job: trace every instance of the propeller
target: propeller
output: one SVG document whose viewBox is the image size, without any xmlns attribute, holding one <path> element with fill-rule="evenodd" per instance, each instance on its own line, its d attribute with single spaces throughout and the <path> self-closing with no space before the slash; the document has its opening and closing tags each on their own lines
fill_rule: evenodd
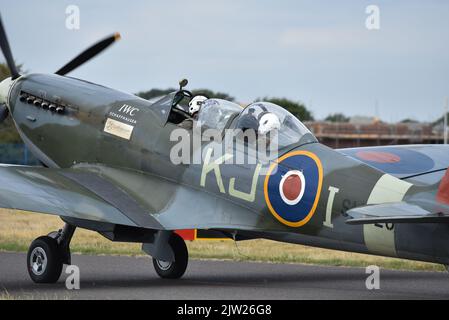
<svg viewBox="0 0 449 320">
<path fill-rule="evenodd" d="M 82 52 L 69 62 L 57 71 L 55 73 L 59 75 L 64 75 L 68 73 L 84 63 L 92 58 L 104 50 L 116 41 L 118 41 L 121 37 L 119 33 L 114 33 L 113 35 L 109 36 L 93 45 Z"/>
<path fill-rule="evenodd" d="M 0 46 L 11 74 L 11 79 L 13 80 L 21 76 L 19 74 L 13 58 L 12 54 L 6 34 L 2 21 L 1 16 L 0 17 Z"/>
<path fill-rule="evenodd" d="M 4 56 L 11 75 L 11 77 L 9 77 L 0 82 L 0 123 L 8 116 L 9 112 L 7 104 L 7 99 L 8 93 L 16 78 L 21 77 L 15 64 L 3 24 L 2 20 L 0 15 L 0 46 Z M 111 44 L 120 39 L 120 33 L 115 33 L 112 35 L 107 37 L 91 46 L 82 52 L 56 72 L 59 75 L 65 75 L 97 55 L 110 46 Z"/>
</svg>

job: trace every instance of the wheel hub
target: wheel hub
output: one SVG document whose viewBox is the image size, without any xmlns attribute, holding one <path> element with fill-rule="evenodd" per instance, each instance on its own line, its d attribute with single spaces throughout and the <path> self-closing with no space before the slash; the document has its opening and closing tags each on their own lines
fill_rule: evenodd
<svg viewBox="0 0 449 320">
<path fill-rule="evenodd" d="M 47 262 L 48 260 L 45 252 L 43 248 L 39 247 L 36 247 L 32 252 L 30 256 L 30 263 L 32 271 L 35 275 L 42 275 L 45 271 L 47 266 Z"/>
<path fill-rule="evenodd" d="M 172 263 L 172 262 L 165 261 L 161 260 L 156 260 L 157 264 L 160 269 L 166 271 L 164 270 L 168 270 L 171 267 Z"/>
</svg>

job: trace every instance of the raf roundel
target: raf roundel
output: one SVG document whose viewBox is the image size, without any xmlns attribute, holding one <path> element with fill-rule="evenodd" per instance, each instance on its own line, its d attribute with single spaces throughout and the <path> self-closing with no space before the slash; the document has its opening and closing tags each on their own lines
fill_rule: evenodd
<svg viewBox="0 0 449 320">
<path fill-rule="evenodd" d="M 282 178 L 279 184 L 279 193 L 282 199 L 286 204 L 290 205 L 294 205 L 298 203 L 302 198 L 304 194 L 305 186 L 305 180 L 304 176 L 302 172 L 297 170 L 291 170 L 286 173 Z"/>
<path fill-rule="evenodd" d="M 323 173 L 321 162 L 315 154 L 307 151 L 300 150 L 287 153 L 271 165 L 266 176 L 264 186 L 264 193 L 267 206 L 274 217 L 284 224 L 293 227 L 298 227 L 307 223 L 312 217 L 316 209 L 319 199 L 322 185 Z"/>
</svg>

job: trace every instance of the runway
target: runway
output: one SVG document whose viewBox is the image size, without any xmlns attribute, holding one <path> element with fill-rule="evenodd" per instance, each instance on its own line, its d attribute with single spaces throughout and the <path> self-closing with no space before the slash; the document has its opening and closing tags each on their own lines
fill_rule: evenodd
<svg viewBox="0 0 449 320">
<path fill-rule="evenodd" d="M 30 280 L 26 268 L 26 255 L 22 253 L 0 253 L 0 291 L 7 291 L 11 297 L 39 299 L 346 299 L 449 299 L 449 273 L 441 272 L 415 272 L 380 270 L 380 290 L 367 290 L 365 284 L 367 276 L 364 268 L 329 267 L 294 264 L 278 264 L 247 262 L 211 261 L 191 260 L 185 276 L 180 280 L 163 280 L 156 275 L 149 257 L 96 256 L 72 255 L 72 263 L 80 268 L 81 289 L 77 290 L 67 290 L 64 283 L 68 274 L 63 273 L 58 283 L 49 285 L 37 285 Z"/>
</svg>

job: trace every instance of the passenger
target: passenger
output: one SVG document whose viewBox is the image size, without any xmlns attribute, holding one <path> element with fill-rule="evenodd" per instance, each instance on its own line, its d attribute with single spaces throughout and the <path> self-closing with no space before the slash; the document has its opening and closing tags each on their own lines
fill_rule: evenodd
<svg viewBox="0 0 449 320">
<path fill-rule="evenodd" d="M 277 146 L 271 144 L 272 141 L 276 136 L 281 127 L 280 121 L 277 115 L 271 112 L 264 112 L 259 115 L 258 132 L 258 139 L 262 139 L 266 141 L 265 142 L 266 147 L 270 146 L 270 144 L 272 148 Z"/>
<path fill-rule="evenodd" d="M 259 115 L 258 130 L 258 134 L 261 135 L 266 135 L 270 132 L 277 132 L 280 128 L 281 125 L 279 119 L 274 113 L 268 112 L 264 112 Z"/>
<path fill-rule="evenodd" d="M 259 123 L 255 115 L 254 116 L 255 109 L 251 107 L 248 111 L 248 113 L 244 115 L 239 119 L 237 124 L 237 128 L 242 130 L 244 132 L 248 130 L 254 130 L 254 133 L 257 134 Z"/>
</svg>

